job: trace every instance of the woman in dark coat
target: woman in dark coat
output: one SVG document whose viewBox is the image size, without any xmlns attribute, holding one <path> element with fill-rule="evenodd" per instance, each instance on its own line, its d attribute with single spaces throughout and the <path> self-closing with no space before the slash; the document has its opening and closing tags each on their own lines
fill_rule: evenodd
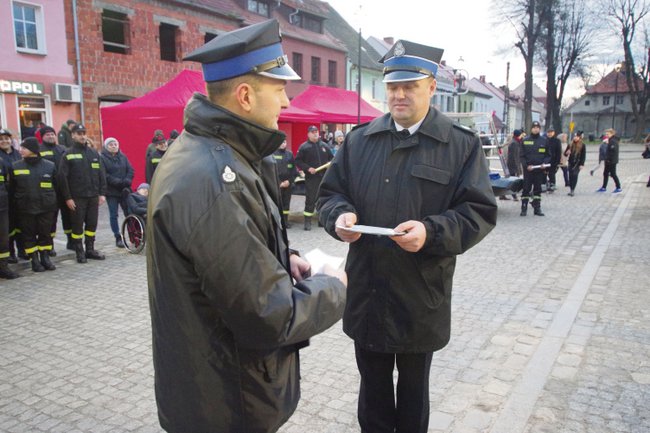
<svg viewBox="0 0 650 433">
<path fill-rule="evenodd" d="M 110 137 L 105 140 L 101 155 L 106 171 L 106 179 L 107 183 L 106 198 L 109 210 L 109 217 L 111 228 L 116 240 L 116 246 L 119 248 L 125 248 L 121 236 L 118 221 L 118 204 L 121 208 L 125 217 L 128 213 L 124 198 L 123 191 L 126 187 L 130 193 L 134 170 L 128 159 L 119 149 L 119 142 L 114 137 Z"/>
<path fill-rule="evenodd" d="M 574 192 L 576 187 L 580 170 L 584 167 L 586 156 L 586 151 L 584 143 L 580 135 L 576 135 L 573 139 L 571 143 L 564 152 L 564 155 L 568 157 L 568 168 L 570 192 L 567 194 L 570 196 L 574 196 Z"/>
</svg>

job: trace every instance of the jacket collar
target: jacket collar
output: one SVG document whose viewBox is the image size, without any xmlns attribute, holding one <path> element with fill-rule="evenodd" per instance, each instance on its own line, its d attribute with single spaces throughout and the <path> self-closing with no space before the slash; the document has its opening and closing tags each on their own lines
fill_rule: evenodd
<svg viewBox="0 0 650 433">
<path fill-rule="evenodd" d="M 202 136 L 211 136 L 220 138 L 249 161 L 258 161 L 272 154 L 282 143 L 286 136 L 282 131 L 266 128 L 246 120 L 223 108 L 210 102 L 205 95 L 195 93 L 186 106 L 184 114 L 184 127 L 188 132 Z"/>
<path fill-rule="evenodd" d="M 453 122 L 434 107 L 430 107 L 429 111 L 426 116 L 420 127 L 414 135 L 415 136 L 421 133 L 430 137 L 437 141 L 447 143 L 450 141 Z M 364 135 L 370 135 L 394 130 L 394 123 L 390 114 L 389 112 L 383 116 L 372 121 L 364 133 Z"/>
</svg>

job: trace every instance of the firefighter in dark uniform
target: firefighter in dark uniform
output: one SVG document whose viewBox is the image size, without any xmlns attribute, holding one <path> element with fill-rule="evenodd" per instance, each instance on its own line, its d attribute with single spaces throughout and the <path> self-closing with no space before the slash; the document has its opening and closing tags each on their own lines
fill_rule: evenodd
<svg viewBox="0 0 650 433">
<path fill-rule="evenodd" d="M 37 272 L 42 272 L 46 270 L 55 270 L 55 266 L 50 260 L 49 252 L 52 248 L 51 224 L 57 207 L 57 199 L 55 189 L 55 181 L 56 169 L 54 163 L 41 158 L 38 140 L 34 137 L 28 137 L 21 144 L 20 154 L 24 156 L 22 160 L 14 162 L 10 178 L 10 187 L 12 202 L 15 208 L 19 226 L 23 237 L 25 252 L 30 256 L 32 271 Z"/>
<path fill-rule="evenodd" d="M 104 260 L 105 256 L 94 248 L 98 217 L 98 207 L 105 202 L 105 196 L 106 182 L 104 169 L 98 152 L 92 147 L 88 145 L 85 127 L 81 124 L 75 124 L 72 128 L 73 145 L 63 154 L 57 176 L 59 190 L 68 208 L 71 212 L 71 236 L 78 263 L 86 263 L 87 259 Z M 85 235 L 85 252 L 82 242 Z"/>
<path fill-rule="evenodd" d="M 541 199 L 542 185 L 546 179 L 546 169 L 550 166 L 551 156 L 546 137 L 540 134 L 541 127 L 539 121 L 533 121 L 531 129 L 531 133 L 523 140 L 520 155 L 520 159 L 524 175 L 524 184 L 522 193 L 521 216 L 527 216 L 528 203 L 531 197 L 531 189 L 532 191 L 532 205 L 534 210 L 534 214 L 538 216 L 545 216 L 541 209 Z"/>
<path fill-rule="evenodd" d="M 277 167 L 278 175 L 280 182 L 280 188 L 282 207 L 282 218 L 284 223 L 287 228 L 291 227 L 289 220 L 290 204 L 292 192 L 292 186 L 298 173 L 293 155 L 290 151 L 286 150 L 287 144 L 285 139 L 278 149 L 272 155 Z"/>
<path fill-rule="evenodd" d="M 146 161 L 145 174 L 146 182 L 151 183 L 154 173 L 157 167 L 168 148 L 168 144 L 166 140 L 163 135 L 155 135 L 152 142 L 156 146 L 151 153 L 147 153 Z"/>
<path fill-rule="evenodd" d="M 8 171 L 0 159 L 0 278 L 7 279 L 14 279 L 19 277 L 18 274 L 9 269 L 8 264 L 10 255 L 9 248 L 9 204 L 8 181 Z M 0 134 L 5 130 L 0 128 Z"/>
<path fill-rule="evenodd" d="M 317 171 L 316 170 L 333 159 L 333 155 L 328 145 L 320 140 L 319 132 L 317 126 L 310 126 L 308 129 L 308 140 L 301 145 L 297 153 L 295 160 L 299 169 L 305 173 L 305 195 L 304 218 L 304 230 L 311 230 L 311 219 L 314 214 L 314 212 L 319 186 L 323 178 L 325 171 L 324 169 Z"/>
<path fill-rule="evenodd" d="M 40 133 L 42 140 L 40 147 L 40 156 L 44 159 L 53 162 L 56 168 L 60 166 L 60 161 L 66 149 L 64 146 L 57 144 L 57 137 L 55 129 L 50 126 L 46 126 L 40 129 Z M 57 210 L 54 214 L 52 224 L 51 235 L 54 240 L 56 234 L 58 214 L 60 210 L 64 233 L 68 236 L 68 240 L 71 249 L 70 235 L 71 231 L 70 226 L 69 210 L 65 204 L 60 198 L 60 194 L 57 194 Z M 56 250 L 53 247 L 49 254 L 52 257 L 56 256 Z"/>
<path fill-rule="evenodd" d="M 30 259 L 24 252 L 20 230 L 17 226 L 16 216 L 13 208 L 10 205 L 9 214 L 9 249 L 10 255 L 8 261 L 14 264 L 18 262 L 16 254 L 16 249 L 18 257 L 26 260 Z M 12 146 L 12 133 L 6 129 L 0 129 L 0 164 L 4 164 L 5 172 L 9 175 L 13 163 L 21 159 L 20 153 Z"/>
</svg>

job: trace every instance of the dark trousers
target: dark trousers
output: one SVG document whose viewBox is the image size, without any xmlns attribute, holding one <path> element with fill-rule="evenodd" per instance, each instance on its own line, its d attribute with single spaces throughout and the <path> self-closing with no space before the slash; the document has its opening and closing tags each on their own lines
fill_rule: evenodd
<svg viewBox="0 0 650 433">
<path fill-rule="evenodd" d="M 289 187 L 285 188 L 280 188 L 281 196 L 282 209 L 282 213 L 285 218 L 288 217 L 290 209 L 290 204 L 292 193 L 292 189 L 290 185 Z"/>
<path fill-rule="evenodd" d="M 602 187 L 606 189 L 608 182 L 608 178 L 611 176 L 615 183 L 616 188 L 620 188 L 621 186 L 619 179 L 616 172 L 616 164 L 609 163 L 605 160 L 603 175 L 603 182 Z"/>
<path fill-rule="evenodd" d="M 558 166 L 551 166 L 548 173 L 548 181 L 551 186 L 555 186 L 556 184 L 556 175 L 558 168 Z"/>
<path fill-rule="evenodd" d="M 322 175 L 317 174 L 315 175 L 306 175 L 305 180 L 305 199 L 304 216 L 309 217 L 313 216 L 318 193 L 318 190 L 323 177 Z"/>
<path fill-rule="evenodd" d="M 64 200 L 60 200 L 58 205 L 59 207 L 59 213 L 61 217 L 62 226 L 63 228 L 64 234 L 69 235 L 71 234 L 71 218 L 70 214 L 71 212 Z M 56 219 L 59 215 L 55 215 L 54 228 L 53 232 L 55 232 L 57 223 Z"/>
<path fill-rule="evenodd" d="M 546 177 L 545 173 L 539 169 L 535 169 L 531 172 L 524 168 L 524 184 L 522 192 L 522 202 L 526 203 L 532 198 L 533 207 L 539 207 L 541 200 L 542 185 L 545 181 Z M 531 189 L 532 191 L 532 197 L 531 194 Z"/>
<path fill-rule="evenodd" d="M 51 222 L 54 216 L 54 211 L 37 214 L 27 214 L 23 213 L 19 214 L 19 222 L 26 254 L 30 254 L 41 251 L 48 251 L 52 250 Z"/>
<path fill-rule="evenodd" d="M 561 167 L 563 174 L 565 186 L 570 186 L 569 174 L 569 170 L 568 167 L 563 167 L 565 166 Z"/>
<path fill-rule="evenodd" d="M 120 197 L 110 196 L 106 196 L 106 201 L 108 206 L 109 212 L 109 219 L 111 228 L 114 235 L 116 239 L 121 239 L 120 228 L 118 222 L 118 207 L 122 209 L 123 216 L 127 216 L 128 212 L 125 201 Z"/>
<path fill-rule="evenodd" d="M 86 240 L 90 240 L 94 241 L 98 222 L 98 211 L 99 197 L 93 197 L 89 198 L 74 198 L 76 209 L 70 212 L 71 222 L 71 233 L 72 239 L 76 242 L 81 242 L 85 235 Z"/>
<path fill-rule="evenodd" d="M 362 433 L 426 433 L 428 429 L 429 417 L 429 377 L 432 358 L 433 353 L 396 354 L 367 351 L 355 343 L 355 351 L 357 364 L 361 378 L 358 405 L 358 418 Z M 393 384 L 393 371 L 396 364 L 398 371 L 396 397 Z"/>
<path fill-rule="evenodd" d="M 9 249 L 9 221 L 8 210 L 1 210 L 0 213 L 0 260 L 6 259 L 10 256 Z"/>
<path fill-rule="evenodd" d="M 576 187 L 580 170 L 578 167 L 569 169 L 569 184 L 571 191 L 574 191 Z"/>
</svg>

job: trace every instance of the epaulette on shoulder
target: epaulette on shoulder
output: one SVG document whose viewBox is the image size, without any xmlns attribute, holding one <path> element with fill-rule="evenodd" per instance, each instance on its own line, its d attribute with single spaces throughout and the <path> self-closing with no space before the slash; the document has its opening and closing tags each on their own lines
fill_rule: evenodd
<svg viewBox="0 0 650 433">
<path fill-rule="evenodd" d="M 356 130 L 358 128 L 367 126 L 370 122 L 364 122 L 366 123 L 359 124 L 353 127 L 351 130 L 352 131 Z"/>
<path fill-rule="evenodd" d="M 476 135 L 476 131 L 471 128 L 461 124 L 455 123 L 453 123 L 453 126 L 458 129 L 464 132 L 465 133 L 473 135 Z"/>
</svg>

